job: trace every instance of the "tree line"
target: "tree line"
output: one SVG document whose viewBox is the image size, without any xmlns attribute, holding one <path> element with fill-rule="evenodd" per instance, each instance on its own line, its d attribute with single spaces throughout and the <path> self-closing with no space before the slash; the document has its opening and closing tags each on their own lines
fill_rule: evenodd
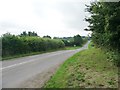
<svg viewBox="0 0 120 90">
<path fill-rule="evenodd" d="M 27 32 L 25 31 L 19 35 L 13 35 L 9 33 L 3 34 L 1 38 L 2 38 L 2 57 L 5 57 L 14 55 L 25 54 L 34 52 L 38 52 L 51 50 L 55 49 L 54 50 L 56 49 L 63 48 L 66 46 L 71 46 L 75 45 L 77 46 L 81 46 L 85 40 L 80 37 L 82 36 L 78 35 L 77 35 L 73 37 L 71 37 L 72 39 L 72 41 L 70 40 L 66 37 L 66 39 L 60 38 L 53 38 L 53 40 L 50 36 L 46 35 L 48 36 L 43 36 L 42 38 L 37 35 L 37 33 L 33 32 L 29 32 L 31 31 Z M 66 42 L 67 40 L 67 44 Z"/>
<path fill-rule="evenodd" d="M 115 59 L 113 60 L 116 64 L 120 65 L 120 56 L 119 58 L 120 52 L 120 2 L 92 2 L 91 5 L 85 5 L 87 6 L 86 10 L 92 15 L 90 17 L 86 18 L 86 21 L 90 23 L 89 28 L 84 30 L 87 30 L 92 31 L 92 40 L 96 46 L 97 45 L 99 47 L 106 49 L 108 49 L 106 50 L 111 52 L 113 53 L 109 55 L 113 58 Z"/>
<path fill-rule="evenodd" d="M 81 46 L 88 41 L 88 37 L 84 36 L 80 36 L 79 34 L 77 35 L 76 35 L 73 37 L 64 37 L 60 38 L 58 37 L 54 37 L 54 39 L 61 39 L 65 44 L 65 46 Z"/>
<path fill-rule="evenodd" d="M 19 36 L 12 35 L 9 33 L 7 33 L 3 35 L 2 38 L 2 56 L 4 57 L 14 55 L 20 54 L 24 54 L 34 52 L 38 52 L 50 50 L 55 49 L 64 48 L 65 46 L 64 42 L 61 40 L 55 39 L 43 38 L 36 36 L 25 36 L 21 35 L 23 36 L 19 35 Z"/>
</svg>

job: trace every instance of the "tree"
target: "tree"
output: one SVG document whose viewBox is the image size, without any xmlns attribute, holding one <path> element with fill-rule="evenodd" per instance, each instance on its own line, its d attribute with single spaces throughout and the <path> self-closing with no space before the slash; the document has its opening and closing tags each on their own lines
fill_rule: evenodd
<svg viewBox="0 0 120 90">
<path fill-rule="evenodd" d="M 52 38 L 48 35 L 42 37 L 45 38 L 50 38 L 50 39 Z"/>
<path fill-rule="evenodd" d="M 87 18 L 86 21 L 88 21 L 90 23 L 89 28 L 90 28 L 89 30 L 93 32 L 92 35 L 93 42 L 97 44 L 97 45 L 101 47 L 101 46 L 113 49 L 118 49 L 120 52 L 120 36 L 119 38 L 120 34 L 120 16 L 119 18 L 120 14 L 120 2 L 95 2 L 91 3 L 91 6 L 86 6 L 88 7 L 87 10 L 87 11 L 91 13 L 91 17 Z"/>
<path fill-rule="evenodd" d="M 116 59 L 117 55 L 119 57 L 120 53 L 120 2 L 93 2 L 89 7 L 88 5 L 86 10 L 91 13 L 91 16 L 87 18 L 86 17 L 86 21 L 90 23 L 91 24 L 87 27 L 91 28 L 89 30 L 93 32 L 92 35 L 92 40 L 96 46 L 103 48 L 105 48 L 110 51 L 112 51 L 113 54 L 114 52 L 115 59 L 119 62 L 116 63 L 120 63 L 120 58 L 118 58 Z M 86 30 L 88 30 L 87 28 Z"/>
<path fill-rule="evenodd" d="M 74 35 L 74 44 L 78 46 L 81 46 L 83 42 L 82 37 L 80 35 L 76 35 L 75 37 Z"/>
<path fill-rule="evenodd" d="M 23 36 L 27 36 L 27 35 L 26 31 L 22 31 L 24 32 L 20 34 Z"/>
<path fill-rule="evenodd" d="M 61 39 L 58 37 L 53 37 L 53 39 Z"/>
<path fill-rule="evenodd" d="M 38 36 L 37 33 L 36 33 L 33 31 L 34 32 L 28 31 L 28 33 L 25 31 L 24 31 L 19 35 L 22 36 Z"/>
</svg>

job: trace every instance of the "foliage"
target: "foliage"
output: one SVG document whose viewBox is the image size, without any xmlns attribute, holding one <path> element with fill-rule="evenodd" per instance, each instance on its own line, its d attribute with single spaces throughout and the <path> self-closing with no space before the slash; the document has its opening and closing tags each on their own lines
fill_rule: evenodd
<svg viewBox="0 0 120 90">
<path fill-rule="evenodd" d="M 73 37 L 64 37 L 59 39 L 63 39 L 62 40 L 65 44 L 65 46 L 75 46 L 73 45 L 77 46 L 81 46 L 88 41 L 88 38 L 84 36 L 82 38 L 80 35 L 76 35 Z M 56 36 L 55 38 L 57 38 Z"/>
<path fill-rule="evenodd" d="M 62 40 L 53 39 L 45 38 L 41 38 L 37 36 L 36 37 L 34 36 L 27 36 L 23 37 L 12 35 L 9 33 L 5 34 L 2 36 L 2 56 L 4 57 L 13 55 L 22 54 L 28 53 L 35 52 L 45 51 L 54 49 L 63 48 L 65 46 L 64 43 L 63 41 L 62 43 Z"/>
<path fill-rule="evenodd" d="M 48 34 L 47 36 L 43 36 L 43 38 L 50 38 L 51 40 L 51 38 Z"/>
<path fill-rule="evenodd" d="M 36 33 L 33 31 L 34 32 L 28 31 L 28 33 L 25 31 L 24 31 L 19 35 L 22 36 L 38 36 L 37 33 Z"/>
<path fill-rule="evenodd" d="M 69 38 L 65 38 L 67 39 L 63 38 L 62 40 L 65 44 L 65 46 L 74 46 L 74 41 L 73 37 Z"/>
<path fill-rule="evenodd" d="M 73 50 L 81 48 L 81 46 L 67 46 L 66 45 L 65 50 Z"/>
<path fill-rule="evenodd" d="M 74 44 L 77 46 L 82 46 L 83 40 L 81 36 L 80 35 L 76 35 L 75 37 L 74 35 Z"/>
<path fill-rule="evenodd" d="M 91 13 L 91 16 L 88 18 L 86 18 L 86 22 L 87 21 L 90 23 L 89 28 L 90 28 L 89 30 L 93 32 L 92 35 L 92 40 L 97 46 L 102 48 L 106 48 L 113 53 L 115 53 L 113 54 L 115 55 L 109 54 L 113 56 L 116 55 L 115 58 L 118 57 L 119 57 L 120 52 L 120 2 L 93 2 L 89 7 L 88 5 L 86 10 Z M 119 65 L 120 65 L 120 58 L 116 59 L 118 60 L 115 59 L 114 61 Z"/>
</svg>

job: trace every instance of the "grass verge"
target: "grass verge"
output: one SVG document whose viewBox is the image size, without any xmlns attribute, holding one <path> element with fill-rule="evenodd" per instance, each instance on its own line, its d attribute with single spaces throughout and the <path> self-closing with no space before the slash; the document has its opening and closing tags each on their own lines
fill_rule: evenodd
<svg viewBox="0 0 120 90">
<path fill-rule="evenodd" d="M 107 59 L 107 54 L 106 56 L 105 52 L 98 48 L 91 48 L 91 46 L 93 46 L 91 42 L 88 50 L 85 50 L 78 53 L 73 56 L 66 61 L 61 66 L 58 70 L 44 86 L 44 88 L 117 88 L 118 86 L 118 69 L 113 63 L 108 60 Z"/>
<path fill-rule="evenodd" d="M 66 49 L 64 50 L 72 50 L 81 48 L 83 46 L 74 46 L 76 47 L 72 46 L 70 47 L 68 46 L 64 48 Z"/>
</svg>

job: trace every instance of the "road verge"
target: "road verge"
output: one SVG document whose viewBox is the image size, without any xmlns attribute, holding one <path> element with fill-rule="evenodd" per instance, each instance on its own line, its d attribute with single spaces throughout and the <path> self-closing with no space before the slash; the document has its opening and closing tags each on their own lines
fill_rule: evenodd
<svg viewBox="0 0 120 90">
<path fill-rule="evenodd" d="M 108 60 L 107 59 L 107 54 L 106 56 L 105 52 L 98 48 L 92 47 L 94 48 L 89 48 L 88 50 L 84 50 L 76 54 L 64 62 L 64 64 L 62 64 L 58 70 L 52 77 L 44 86 L 44 88 L 117 88 L 118 86 L 118 69 L 113 63 Z M 90 47 L 92 46 L 87 46 Z"/>
</svg>

